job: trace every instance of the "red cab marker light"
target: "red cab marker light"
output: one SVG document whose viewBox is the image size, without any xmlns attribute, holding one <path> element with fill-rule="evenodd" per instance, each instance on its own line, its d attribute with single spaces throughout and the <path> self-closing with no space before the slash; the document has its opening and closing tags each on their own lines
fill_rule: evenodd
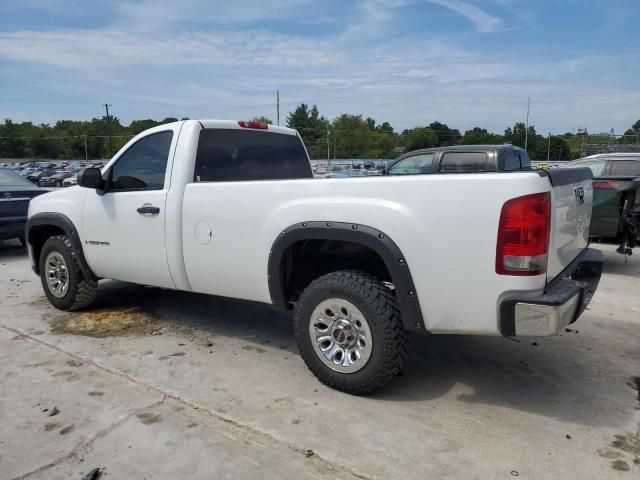
<svg viewBox="0 0 640 480">
<path fill-rule="evenodd" d="M 268 124 L 256 121 L 237 121 L 238 125 L 243 128 L 260 129 L 268 129 Z"/>
</svg>

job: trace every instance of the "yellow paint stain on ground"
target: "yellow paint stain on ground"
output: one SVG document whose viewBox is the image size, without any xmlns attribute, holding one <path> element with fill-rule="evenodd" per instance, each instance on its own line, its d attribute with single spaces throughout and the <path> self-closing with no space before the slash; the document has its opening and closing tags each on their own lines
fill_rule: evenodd
<svg viewBox="0 0 640 480">
<path fill-rule="evenodd" d="M 137 307 L 105 309 L 73 313 L 66 315 L 62 318 L 55 320 L 52 325 L 52 331 L 59 333 L 64 333 L 100 337 L 123 335 L 129 333 L 144 333 L 154 322 L 154 318 L 148 313 L 143 311 Z"/>
</svg>

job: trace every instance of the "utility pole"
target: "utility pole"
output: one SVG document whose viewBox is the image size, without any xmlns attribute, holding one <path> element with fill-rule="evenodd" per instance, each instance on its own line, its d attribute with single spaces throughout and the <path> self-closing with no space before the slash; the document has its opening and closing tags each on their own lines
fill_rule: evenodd
<svg viewBox="0 0 640 480">
<path fill-rule="evenodd" d="M 547 161 L 551 160 L 550 159 L 550 154 L 551 138 L 551 134 L 552 133 L 548 132 L 548 150 Z"/>
<path fill-rule="evenodd" d="M 276 93 L 277 99 L 276 97 L 277 105 L 277 124 L 279 127 L 280 123 L 280 103 L 279 94 L 279 90 L 277 90 Z"/>
<path fill-rule="evenodd" d="M 113 105 L 105 103 L 104 105 L 106 112 L 108 130 L 109 148 L 109 158 L 111 158 L 113 154 L 112 142 L 111 121 L 109 112 L 109 108 Z"/>
<path fill-rule="evenodd" d="M 526 152 L 527 151 L 528 143 L 528 133 L 529 125 L 530 105 L 530 97 L 528 97 L 527 106 L 526 122 L 525 131 L 525 144 L 524 148 Z"/>
<path fill-rule="evenodd" d="M 328 124 L 327 125 L 327 158 L 329 164 L 330 158 L 330 132 Z"/>
</svg>

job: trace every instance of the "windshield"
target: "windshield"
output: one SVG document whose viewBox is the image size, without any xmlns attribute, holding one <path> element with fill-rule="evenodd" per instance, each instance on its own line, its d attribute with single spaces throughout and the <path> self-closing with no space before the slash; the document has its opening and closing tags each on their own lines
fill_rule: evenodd
<svg viewBox="0 0 640 480">
<path fill-rule="evenodd" d="M 33 186 L 33 184 L 16 173 L 11 170 L 3 168 L 0 168 L 0 187 L 5 187 L 28 186 Z"/>
</svg>

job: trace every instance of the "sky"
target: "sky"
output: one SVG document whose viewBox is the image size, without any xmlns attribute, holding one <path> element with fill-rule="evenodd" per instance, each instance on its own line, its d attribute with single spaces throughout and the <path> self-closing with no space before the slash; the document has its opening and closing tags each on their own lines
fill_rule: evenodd
<svg viewBox="0 0 640 480">
<path fill-rule="evenodd" d="M 516 121 L 525 121 L 528 96 L 531 100 L 530 122 L 539 133 L 560 133 L 586 127 L 590 133 L 614 131 L 621 134 L 640 117 L 640 0 L 224 0 L 0 0 L 0 118 L 49 124 L 61 119 L 83 120 L 102 116 L 105 102 L 112 105 L 111 112 L 125 124 L 135 119 L 172 117 L 243 119 L 264 115 L 276 121 L 275 90 L 281 91 L 281 124 L 298 103 L 316 104 L 323 115 L 330 119 L 347 112 L 389 122 L 397 131 L 438 121 L 463 131 L 478 126 L 500 133 Z"/>
</svg>

